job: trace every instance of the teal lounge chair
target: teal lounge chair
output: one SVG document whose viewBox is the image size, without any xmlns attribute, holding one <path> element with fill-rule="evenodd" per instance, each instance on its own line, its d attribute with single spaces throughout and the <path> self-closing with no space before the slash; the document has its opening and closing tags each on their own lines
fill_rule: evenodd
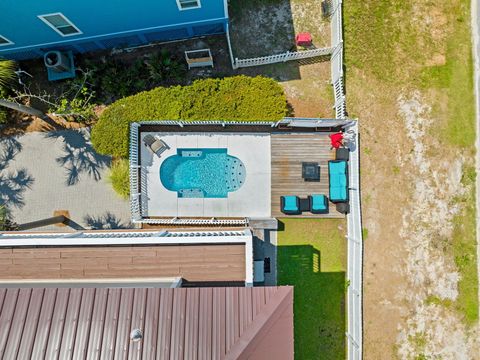
<svg viewBox="0 0 480 360">
<path fill-rule="evenodd" d="M 325 195 L 321 194 L 313 194 L 308 197 L 310 204 L 310 209 L 311 213 L 316 214 L 326 214 L 329 212 L 328 199 Z"/>
<path fill-rule="evenodd" d="M 281 196 L 280 200 L 281 200 L 281 212 L 287 215 L 294 215 L 299 214 L 301 213 L 300 204 L 300 200 L 298 196 L 295 196 L 292 195 L 288 196 Z"/>
</svg>

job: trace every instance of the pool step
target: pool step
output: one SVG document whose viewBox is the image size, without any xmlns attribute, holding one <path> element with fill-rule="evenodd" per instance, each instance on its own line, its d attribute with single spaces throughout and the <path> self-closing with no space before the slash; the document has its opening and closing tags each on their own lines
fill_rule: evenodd
<svg viewBox="0 0 480 360">
<path fill-rule="evenodd" d="M 204 197 L 204 193 L 203 190 L 199 189 L 182 189 L 178 191 L 178 193 L 179 197 L 186 198 L 202 198 Z"/>
<path fill-rule="evenodd" d="M 202 156 L 203 152 L 200 150 L 182 150 L 180 153 L 181 157 L 196 158 L 198 158 Z"/>
</svg>

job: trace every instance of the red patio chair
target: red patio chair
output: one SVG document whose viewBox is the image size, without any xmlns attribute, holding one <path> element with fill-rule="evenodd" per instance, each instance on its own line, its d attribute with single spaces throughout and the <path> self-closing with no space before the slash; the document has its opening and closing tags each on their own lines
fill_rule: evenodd
<svg viewBox="0 0 480 360">
<path fill-rule="evenodd" d="M 329 137 L 331 141 L 331 147 L 337 149 L 343 147 L 343 133 L 339 132 L 339 133 L 330 134 Z"/>
</svg>

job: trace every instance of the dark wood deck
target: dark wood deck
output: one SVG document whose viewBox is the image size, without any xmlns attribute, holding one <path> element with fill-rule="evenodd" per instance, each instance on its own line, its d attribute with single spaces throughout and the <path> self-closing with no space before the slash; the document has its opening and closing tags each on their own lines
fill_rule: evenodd
<svg viewBox="0 0 480 360">
<path fill-rule="evenodd" d="M 296 195 L 301 197 L 305 197 L 311 194 L 322 194 L 329 195 L 328 186 L 328 160 L 334 159 L 334 151 L 330 149 L 330 140 L 327 133 L 291 133 L 287 134 L 271 134 L 271 195 L 272 217 L 324 218 L 344 218 L 343 214 L 337 212 L 334 204 L 329 203 L 329 214 L 318 215 L 307 212 L 295 216 L 283 214 L 280 210 L 280 196 L 285 195 Z M 318 162 L 321 168 L 320 173 L 320 182 L 307 182 L 302 179 L 302 162 Z"/>
</svg>

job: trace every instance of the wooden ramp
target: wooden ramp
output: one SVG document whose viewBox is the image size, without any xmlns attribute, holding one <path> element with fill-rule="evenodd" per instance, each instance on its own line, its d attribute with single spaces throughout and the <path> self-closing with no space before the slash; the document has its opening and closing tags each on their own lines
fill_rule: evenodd
<svg viewBox="0 0 480 360">
<path fill-rule="evenodd" d="M 334 151 L 330 149 L 330 140 L 327 133 L 299 133 L 277 134 L 271 134 L 271 195 L 272 217 L 324 218 L 344 218 L 343 214 L 337 212 L 334 204 L 329 203 L 329 214 L 321 214 L 319 215 L 306 212 L 296 216 L 288 215 L 283 214 L 280 210 L 280 196 L 285 195 L 296 195 L 301 197 L 305 197 L 311 194 L 322 194 L 329 195 L 328 186 L 328 160 L 334 159 Z M 318 162 L 321 168 L 320 173 L 320 182 L 307 182 L 302 179 L 302 162 Z"/>
</svg>

